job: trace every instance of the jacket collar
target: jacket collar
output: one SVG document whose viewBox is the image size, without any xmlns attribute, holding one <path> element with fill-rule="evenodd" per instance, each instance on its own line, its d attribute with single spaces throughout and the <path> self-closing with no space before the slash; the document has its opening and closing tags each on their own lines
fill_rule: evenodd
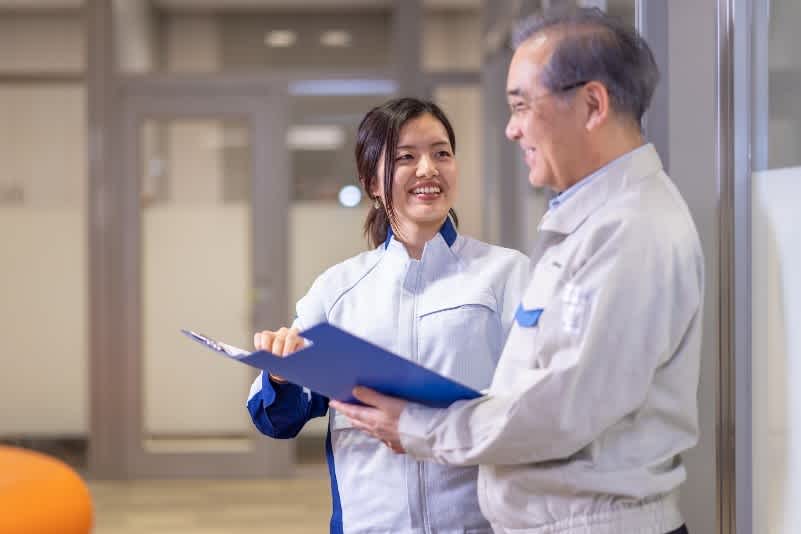
<svg viewBox="0 0 801 534">
<path fill-rule="evenodd" d="M 649 143 L 629 152 L 614 160 L 585 179 L 590 178 L 584 186 L 579 189 L 562 204 L 553 209 L 549 209 L 540 222 L 538 230 L 563 234 L 571 234 L 593 213 L 606 203 L 609 198 L 625 189 L 625 188 L 662 170 L 662 163 L 653 145 Z"/>
<path fill-rule="evenodd" d="M 447 216 L 439 231 L 439 235 L 441 235 L 449 248 L 452 247 L 458 236 L 458 233 L 452 221 L 450 216 Z M 384 243 L 384 249 L 388 248 L 391 240 L 394 236 L 391 226 L 388 226 L 387 231 L 387 236 Z"/>
</svg>

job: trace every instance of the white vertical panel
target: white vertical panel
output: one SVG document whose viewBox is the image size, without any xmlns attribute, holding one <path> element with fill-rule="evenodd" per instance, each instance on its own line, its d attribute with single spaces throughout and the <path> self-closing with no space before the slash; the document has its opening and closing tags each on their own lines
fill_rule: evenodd
<svg viewBox="0 0 801 534">
<path fill-rule="evenodd" d="M 251 434 L 251 426 L 244 406 L 253 371 L 245 365 L 237 365 L 193 343 L 180 334 L 181 327 L 196 330 L 244 348 L 251 347 L 250 304 L 251 267 L 250 254 L 250 206 L 217 204 L 193 205 L 168 204 L 148 208 L 143 214 L 143 392 L 145 433 L 162 436 Z"/>
<path fill-rule="evenodd" d="M 86 163 L 85 90 L 81 87 L 44 87 L 15 85 L 0 88 L 0 320 L 2 335 L 0 357 L 0 435 L 57 436 L 77 436 L 86 434 L 88 417 L 87 320 Z"/>
<path fill-rule="evenodd" d="M 798 200 L 801 196 L 801 167 L 758 172 L 753 175 L 752 204 L 752 287 L 753 426 L 754 532 L 769 534 L 795 534 L 801 524 L 801 395 L 801 314 L 801 213 L 798 208 Z"/>
</svg>

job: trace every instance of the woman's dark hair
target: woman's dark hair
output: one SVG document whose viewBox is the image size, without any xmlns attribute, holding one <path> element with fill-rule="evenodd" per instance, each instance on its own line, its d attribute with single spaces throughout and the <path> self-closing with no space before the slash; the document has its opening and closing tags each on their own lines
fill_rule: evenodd
<svg viewBox="0 0 801 534">
<path fill-rule="evenodd" d="M 451 124 L 444 112 L 435 103 L 412 98 L 397 98 L 389 101 L 370 110 L 365 116 L 358 127 L 355 154 L 358 177 L 367 197 L 374 200 L 371 192 L 378 175 L 378 166 L 382 154 L 386 154 L 383 167 L 385 201 L 379 203 L 379 207 L 371 206 L 364 225 L 365 236 L 372 247 L 377 247 L 386 240 L 388 227 L 397 221 L 392 198 L 392 185 L 395 168 L 394 154 L 397 148 L 401 128 L 410 120 L 429 114 L 436 118 L 446 130 L 452 150 L 455 154 L 455 135 Z M 457 227 L 459 222 L 455 212 L 452 208 L 449 213 Z"/>
</svg>

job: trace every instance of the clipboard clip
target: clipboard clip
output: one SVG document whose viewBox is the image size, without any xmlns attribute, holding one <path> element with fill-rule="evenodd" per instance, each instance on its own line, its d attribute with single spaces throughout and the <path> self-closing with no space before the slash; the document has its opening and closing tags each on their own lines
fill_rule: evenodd
<svg viewBox="0 0 801 534">
<path fill-rule="evenodd" d="M 193 339 L 205 345 L 213 350 L 224 354 L 230 357 L 236 358 L 250 354 L 248 352 L 238 348 L 219 341 L 199 333 L 185 329 L 181 329 L 181 332 Z"/>
</svg>

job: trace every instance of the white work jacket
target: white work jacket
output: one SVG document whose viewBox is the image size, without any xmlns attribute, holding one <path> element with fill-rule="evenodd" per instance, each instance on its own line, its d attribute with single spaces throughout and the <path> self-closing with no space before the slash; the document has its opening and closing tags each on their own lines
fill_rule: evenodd
<svg viewBox="0 0 801 534">
<path fill-rule="evenodd" d="M 697 406 L 702 325 L 703 260 L 699 237 L 685 202 L 664 171 L 653 146 L 646 145 L 608 164 L 571 197 L 545 215 L 540 225 L 540 241 L 531 260 L 536 264 L 487 397 L 437 410 L 409 404 L 400 419 L 401 443 L 413 457 L 460 465 L 480 464 L 479 497 L 482 509 L 496 532 L 543 534 L 666 534 L 682 525 L 675 492 L 686 476 L 680 454 L 696 444 L 698 437 Z"/>
<path fill-rule="evenodd" d="M 504 342 L 514 320 L 515 311 L 530 273 L 528 258 L 519 252 L 491 245 L 457 234 L 449 218 L 440 232 L 426 244 L 420 261 L 410 258 L 403 244 L 390 236 L 384 245 L 334 266 L 317 279 L 305 297 L 298 302 L 296 326 L 302 330 L 325 320 L 475 389 L 486 389 L 490 384 Z M 491 528 L 479 509 L 476 485 L 477 467 L 452 467 L 417 461 L 405 455 L 397 455 L 377 440 L 352 427 L 346 417 L 334 412 L 330 419 L 326 446 L 333 497 L 330 533 L 411 534 L 490 534 Z M 280 438 L 293 438 L 309 418 L 326 415 L 328 399 L 291 384 L 276 384 L 259 376 L 252 388 L 247 407 L 256 426 L 265 434 Z"/>
</svg>

